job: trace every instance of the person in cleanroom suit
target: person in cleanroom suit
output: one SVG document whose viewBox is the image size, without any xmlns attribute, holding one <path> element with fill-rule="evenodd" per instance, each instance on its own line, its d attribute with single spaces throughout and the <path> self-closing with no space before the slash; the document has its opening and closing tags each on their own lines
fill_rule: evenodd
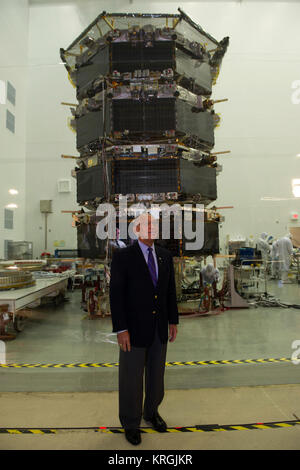
<svg viewBox="0 0 300 470">
<path fill-rule="evenodd" d="M 277 243 L 278 245 L 279 263 L 280 279 L 285 283 L 290 282 L 288 279 L 288 272 L 290 268 L 291 261 L 291 257 L 293 250 L 293 246 L 291 240 L 291 234 L 289 234 L 279 239 Z"/>
<path fill-rule="evenodd" d="M 218 282 L 219 278 L 219 270 L 216 268 L 214 268 L 213 264 L 209 264 L 201 270 L 201 273 L 203 285 L 208 284 L 212 284 Z"/>
<path fill-rule="evenodd" d="M 278 240 L 274 240 L 272 244 L 270 254 L 272 263 L 271 266 L 271 275 L 272 279 L 278 279 L 279 275 L 279 257 Z"/>
<path fill-rule="evenodd" d="M 213 266 L 213 264 L 208 264 L 208 265 L 204 267 L 201 271 L 200 276 L 200 281 L 201 287 L 205 287 L 205 286 L 210 284 L 212 285 L 215 298 L 217 297 L 217 284 L 219 280 L 220 274 L 218 269 Z M 201 300 L 200 303 L 201 305 Z"/>
<path fill-rule="evenodd" d="M 270 251 L 270 247 L 267 241 L 267 238 L 268 234 L 264 232 L 263 232 L 258 240 L 257 245 L 258 250 L 262 251 L 261 252 L 263 262 L 266 262 L 268 258 L 268 255 Z"/>
</svg>

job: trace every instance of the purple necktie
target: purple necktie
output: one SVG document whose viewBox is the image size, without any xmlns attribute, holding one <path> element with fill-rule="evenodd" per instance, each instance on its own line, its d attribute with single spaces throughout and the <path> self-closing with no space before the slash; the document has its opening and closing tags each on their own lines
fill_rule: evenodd
<svg viewBox="0 0 300 470">
<path fill-rule="evenodd" d="M 154 285 L 155 288 L 157 284 L 157 277 L 155 264 L 153 255 L 152 251 L 154 250 L 150 247 L 148 249 L 148 266 L 152 281 Z"/>
</svg>

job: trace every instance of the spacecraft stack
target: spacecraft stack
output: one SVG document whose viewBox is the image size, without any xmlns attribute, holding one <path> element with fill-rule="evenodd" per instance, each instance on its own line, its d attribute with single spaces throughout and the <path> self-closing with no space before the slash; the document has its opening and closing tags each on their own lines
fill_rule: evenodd
<svg viewBox="0 0 300 470">
<path fill-rule="evenodd" d="M 96 209 L 101 202 L 109 202 L 117 207 L 120 196 L 126 196 L 129 204 L 178 204 L 183 207 L 187 203 L 208 205 L 217 199 L 217 174 L 221 169 L 213 152 L 214 142 L 214 131 L 219 122 L 211 96 L 229 40 L 226 36 L 220 43 L 191 20 L 180 8 L 178 14 L 115 14 L 101 13 L 67 49 L 60 52 L 71 81 L 75 87 L 79 105 L 71 107 L 72 117 L 69 124 L 76 132 L 76 144 L 79 155 L 76 168 L 77 190 L 77 202 L 84 209 L 76 217 L 79 256 L 95 259 L 109 256 L 107 241 L 98 240 L 95 234 L 97 220 Z M 185 238 L 161 241 L 176 256 L 213 255 L 219 251 L 218 227 L 220 216 L 215 209 L 208 210 L 204 210 L 204 246 L 199 250 L 187 252 Z"/>
</svg>

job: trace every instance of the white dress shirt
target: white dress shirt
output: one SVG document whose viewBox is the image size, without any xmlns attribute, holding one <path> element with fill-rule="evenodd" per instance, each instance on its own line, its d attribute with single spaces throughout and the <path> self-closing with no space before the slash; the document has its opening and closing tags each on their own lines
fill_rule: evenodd
<svg viewBox="0 0 300 470">
<path fill-rule="evenodd" d="M 138 243 L 141 249 L 144 256 L 146 262 L 148 267 L 148 255 L 149 257 L 148 245 L 145 244 L 138 240 Z M 154 260 L 155 264 L 156 272 L 157 278 L 158 276 L 158 266 L 157 257 L 156 255 L 154 243 L 151 246 Z"/>
</svg>

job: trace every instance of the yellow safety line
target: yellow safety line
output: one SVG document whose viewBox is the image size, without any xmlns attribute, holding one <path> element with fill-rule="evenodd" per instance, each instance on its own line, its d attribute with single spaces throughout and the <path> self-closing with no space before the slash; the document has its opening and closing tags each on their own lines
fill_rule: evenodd
<svg viewBox="0 0 300 470">
<path fill-rule="evenodd" d="M 215 365 L 219 366 L 221 365 L 242 364 L 261 364 L 286 362 L 290 363 L 292 359 L 285 358 L 281 358 L 277 359 L 273 358 L 265 359 L 260 358 L 258 359 L 250 359 L 222 360 L 200 361 L 181 361 L 166 362 L 166 367 L 179 366 Z M 55 364 L 51 363 L 47 364 L 38 363 L 32 364 L 27 363 L 19 364 L 15 363 L 7 364 L 0 364 L 0 368 L 64 368 L 62 367 L 71 368 L 87 368 L 94 367 L 98 368 L 103 367 L 111 368 L 118 367 L 120 363 L 61 363 Z"/>
<path fill-rule="evenodd" d="M 252 430 L 261 430 L 285 428 L 289 428 L 300 424 L 300 421 L 292 421 L 290 422 L 279 422 L 255 424 L 233 425 L 222 425 L 225 427 L 214 425 L 202 425 L 191 427 L 185 427 L 167 428 L 166 432 L 175 434 L 183 432 L 221 432 L 235 430 L 239 431 Z M 93 427 L 89 428 L 63 428 L 51 429 L 43 428 L 45 429 L 31 428 L 15 428 L 11 429 L 7 428 L 0 428 L 0 434 L 27 434 L 29 433 L 35 435 L 52 434 L 56 434 L 60 432 L 89 431 L 100 432 L 112 434 L 121 434 L 125 432 L 123 428 L 116 428 L 102 427 L 96 428 Z M 143 433 L 152 434 L 157 433 L 157 431 L 149 427 L 140 428 Z"/>
</svg>

